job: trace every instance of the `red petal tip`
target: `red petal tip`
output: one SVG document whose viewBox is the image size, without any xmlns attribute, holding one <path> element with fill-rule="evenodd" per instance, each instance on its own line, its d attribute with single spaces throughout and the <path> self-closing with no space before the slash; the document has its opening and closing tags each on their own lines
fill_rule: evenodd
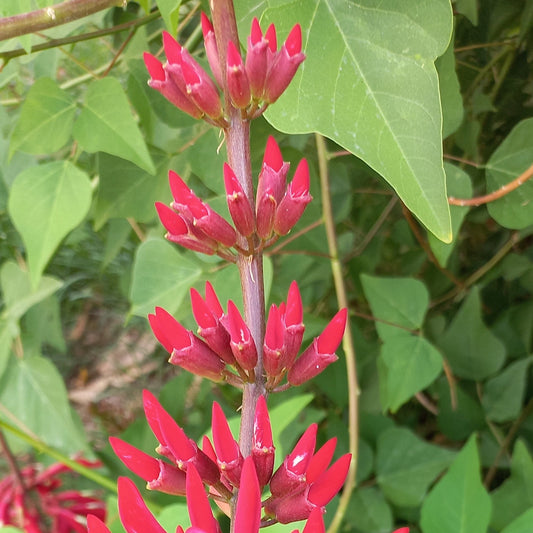
<svg viewBox="0 0 533 533">
<path fill-rule="evenodd" d="M 300 24 L 296 24 L 293 28 L 288 36 L 286 41 L 285 46 L 288 52 L 291 57 L 296 55 L 300 53 L 302 48 L 302 36 Z"/>
<path fill-rule="evenodd" d="M 342 339 L 345 329 L 347 318 L 347 309 L 344 308 L 337 312 L 337 313 L 326 327 L 317 340 L 317 349 L 319 354 L 333 354 L 337 349 Z"/>
<path fill-rule="evenodd" d="M 283 164 L 283 158 L 279 146 L 273 136 L 269 136 L 266 147 L 263 162 L 265 164 L 277 172 L 282 168 Z"/>
<path fill-rule="evenodd" d="M 147 69 L 149 73 L 151 78 L 154 80 L 165 81 L 165 74 L 162 63 L 154 56 L 146 51 L 143 55 L 144 62 Z"/>
</svg>

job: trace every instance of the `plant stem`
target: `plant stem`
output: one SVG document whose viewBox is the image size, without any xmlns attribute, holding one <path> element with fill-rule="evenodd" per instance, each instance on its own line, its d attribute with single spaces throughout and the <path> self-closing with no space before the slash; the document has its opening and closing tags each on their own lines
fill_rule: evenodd
<svg viewBox="0 0 533 533">
<path fill-rule="evenodd" d="M 349 440 L 349 450 L 352 455 L 350 467 L 334 518 L 328 529 L 328 533 L 334 533 L 339 530 L 350 500 L 351 495 L 356 485 L 356 476 L 358 457 L 358 401 L 360 392 L 357 379 L 356 356 L 349 320 L 348 320 L 343 340 L 343 347 L 346 359 L 346 367 L 347 371 L 349 410 L 348 416 Z M 319 166 L 323 214 L 326 231 L 332 271 L 338 303 L 340 307 L 348 308 L 349 304 L 341 264 L 338 253 L 333 212 L 330 195 L 328 169 L 327 165 L 328 159 L 325 140 L 321 135 L 315 133 Z"/>
<path fill-rule="evenodd" d="M 79 19 L 111 7 L 122 6 L 127 5 L 127 0 L 67 0 L 59 4 L 45 8 L 0 19 L 0 41 L 54 27 L 74 20 Z"/>
<path fill-rule="evenodd" d="M 9 446 L 2 430 L 0 430 L 0 448 L 5 456 L 7 462 L 10 468 L 19 487 L 20 495 L 21 493 L 24 499 L 25 487 L 22 475 L 19 468 L 16 460 Z"/>
</svg>

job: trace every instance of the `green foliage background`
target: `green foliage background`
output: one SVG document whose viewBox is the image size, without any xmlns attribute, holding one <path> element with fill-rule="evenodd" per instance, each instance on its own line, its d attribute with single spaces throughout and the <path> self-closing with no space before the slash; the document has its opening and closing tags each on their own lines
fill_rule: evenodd
<svg viewBox="0 0 533 533">
<path fill-rule="evenodd" d="M 315 132 L 327 137 L 329 179 L 341 260 L 348 291 L 360 386 L 358 481 L 341 530 L 350 533 L 384 533 L 405 524 L 415 533 L 530 533 L 533 522 L 533 333 L 533 180 L 490 204 L 474 208 L 449 206 L 447 197 L 466 198 L 496 191 L 533 165 L 532 1 L 449 0 L 237 0 L 235 4 L 244 47 L 252 16 L 275 23 L 281 41 L 295 22 L 302 24 L 306 60 L 286 94 L 252 128 L 253 164 L 257 175 L 267 135 L 274 134 L 292 167 L 304 155 L 311 164 L 313 201 L 293 233 L 302 232 L 298 239 L 281 242 L 268 255 L 266 273 L 270 302 L 284 301 L 291 280 L 298 280 L 304 300 L 307 341 L 317 333 L 337 308 L 322 217 Z M 220 261 L 177 249 L 165 241 L 153 207 L 154 201 L 170 202 L 166 173 L 173 168 L 225 215 L 222 167 L 225 155 L 216 131 L 185 116 L 147 86 L 142 51 L 161 49 L 161 30 L 166 28 L 200 58 L 203 53 L 197 8 L 207 9 L 207 1 L 141 0 L 48 31 L 0 42 L 0 285 L 0 421 L 14 451 L 21 454 L 32 448 L 5 428 L 10 425 L 63 454 L 98 452 L 106 460 L 106 475 L 113 480 L 121 468 L 105 447 L 105 424 L 94 415 L 100 434 L 88 436 L 69 402 L 65 383 L 77 367 L 68 333 L 87 302 L 96 302 L 101 313 L 119 314 L 126 328 L 147 329 L 146 314 L 159 304 L 192 328 L 187 290 L 210 279 L 224 303 L 240 292 L 237 272 Z M 342 359 L 308 386 L 271 398 L 279 462 L 310 421 L 320 422 L 320 442 L 337 435 L 339 454 L 347 450 L 348 387 Z M 190 377 L 176 371 L 159 393 L 164 404 L 196 439 L 208 430 L 213 394 L 230 413 L 238 408 L 239 394 L 192 382 Z M 183 502 L 151 495 L 168 530 L 188 522 Z M 144 423 L 138 419 L 125 433 L 125 439 L 151 452 L 154 444 Z M 1 3 L 0 17 L 53 4 L 47 0 Z M 28 55 L 13 56 L 11 51 L 77 35 L 80 39 Z M 192 386 L 197 397 L 191 406 L 183 396 Z M 153 359 L 165 365 L 165 355 L 156 348 Z M 281 533 L 295 528 L 274 525 L 269 531 Z M 110 527 L 121 532 L 112 511 Z M 101 33 L 90 41 L 83 36 L 95 30 Z M 333 501 L 325 521 L 335 515 Z"/>
</svg>

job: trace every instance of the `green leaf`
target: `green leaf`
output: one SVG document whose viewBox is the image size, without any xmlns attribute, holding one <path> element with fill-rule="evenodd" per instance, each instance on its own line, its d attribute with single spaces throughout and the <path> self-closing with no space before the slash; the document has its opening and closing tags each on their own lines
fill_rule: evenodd
<svg viewBox="0 0 533 533">
<path fill-rule="evenodd" d="M 395 505 L 401 507 L 414 507 L 420 505 L 430 485 L 435 479 L 450 463 L 453 457 L 453 453 L 441 447 L 429 444 L 419 438 L 406 428 L 392 428 L 380 434 L 377 445 L 376 471 L 378 483 L 386 497 Z"/>
<path fill-rule="evenodd" d="M 306 59 L 292 83 L 276 105 L 269 108 L 266 117 L 276 128 L 291 133 L 320 132 L 362 159 L 390 183 L 410 210 L 439 238 L 448 243 L 452 238 L 442 161 L 442 124 L 438 77 L 433 61 L 447 49 L 452 30 L 452 12 L 449 0 L 428 0 L 424 2 L 380 2 L 376 0 L 365 0 L 357 3 L 349 0 L 309 0 L 305 2 L 286 1 L 265 12 L 264 28 L 270 22 L 275 22 L 280 36 L 285 36 L 297 21 L 302 25 Z"/>
<path fill-rule="evenodd" d="M 100 179 L 94 217 L 94 224 L 97 231 L 111 218 L 125 218 L 132 217 L 135 221 L 143 223 L 151 221 L 156 215 L 154 204 L 155 200 L 162 200 L 170 196 L 168 182 L 168 159 L 161 157 L 156 160 L 156 175 L 151 175 L 131 162 L 114 156 L 101 153 L 98 160 Z"/>
<path fill-rule="evenodd" d="M 382 398 L 387 400 L 383 404 L 384 409 L 390 408 L 393 413 L 413 396 L 431 384 L 438 376 L 442 369 L 442 358 L 436 348 L 423 337 L 411 335 L 405 332 L 396 336 L 392 339 L 386 340 L 382 347 L 380 357 L 386 368 L 386 380 L 380 382 L 380 387 L 384 388 L 386 392 Z"/>
<path fill-rule="evenodd" d="M 440 94 L 441 95 L 443 119 L 443 138 L 447 137 L 456 131 L 462 123 L 464 111 L 463 106 L 463 102 L 458 78 L 455 69 L 454 40 L 453 36 L 445 53 L 437 59 L 436 66 L 439 78 Z M 448 189 L 448 197 L 450 192 Z"/>
<path fill-rule="evenodd" d="M 498 531 L 510 524 L 514 519 L 529 508 L 533 506 L 533 461 L 524 442 L 518 440 L 515 445 L 512 458 L 511 467 L 511 475 L 502 485 L 493 491 L 491 495 L 494 512 L 492 516 L 491 525 Z"/>
<path fill-rule="evenodd" d="M 83 220 L 89 209 L 91 201 L 91 184 L 86 174 L 68 161 L 57 161 L 28 168 L 17 176 L 12 186 L 8 207 L 13 223 L 21 235 L 26 247 L 32 285 L 36 287 L 46 265 L 62 239 Z"/>
<path fill-rule="evenodd" d="M 44 154 L 57 151 L 69 140 L 71 133 L 76 109 L 75 104 L 70 94 L 60 88 L 51 78 L 40 78 L 33 85 L 27 95 L 21 110 L 20 116 L 11 135 L 10 156 L 17 150 L 35 154 Z"/>
<path fill-rule="evenodd" d="M 523 513 L 502 530 L 502 533 L 531 533 L 531 525 L 533 522 L 533 507 L 532 507 Z"/>
<path fill-rule="evenodd" d="M 530 141 L 533 136 L 533 117 L 522 121 L 515 126 L 511 132 L 491 156 L 486 166 L 487 192 L 496 191 L 516 178 L 531 166 L 533 159 L 533 146 Z M 498 223 L 507 228 L 516 229 L 521 229 L 533 224 L 533 179 L 530 179 L 516 189 L 497 200 L 488 204 L 488 210 L 490 214 Z"/>
<path fill-rule="evenodd" d="M 184 298 L 188 295 L 189 289 L 202 273 L 199 263 L 189 258 L 193 256 L 178 253 L 172 245 L 161 239 L 150 239 L 141 244 L 137 250 L 133 271 L 130 300 L 132 305 L 131 310 L 132 314 L 145 317 L 148 313 L 152 313 L 156 306 L 162 307 L 172 314 L 179 308 Z"/>
<path fill-rule="evenodd" d="M 60 304 L 57 295 L 54 294 L 30 308 L 24 318 L 24 330 L 33 344 L 35 351 L 40 351 L 43 343 L 53 347 L 59 352 L 65 354 L 66 352 L 66 344 L 62 329 L 60 310 Z"/>
<path fill-rule="evenodd" d="M 376 328 L 381 339 L 386 340 L 405 333 L 405 329 L 416 330 L 421 328 L 429 302 L 429 294 L 423 283 L 413 278 L 391 278 L 375 277 L 363 274 L 361 280 L 366 297 L 369 302 L 372 312 L 376 319 Z"/>
<path fill-rule="evenodd" d="M 130 161 L 134 163 L 151 174 L 155 174 L 155 167 L 139 129 L 132 115 L 128 101 L 118 80 L 110 77 L 93 82 L 86 91 L 84 108 L 74 125 L 74 136 L 84 150 L 91 152 L 102 151 Z"/>
<path fill-rule="evenodd" d="M 346 513 L 346 518 L 345 522 L 354 525 L 355 531 L 363 533 L 390 533 L 393 528 L 393 519 L 391 510 L 384 497 L 381 491 L 375 487 L 357 488 L 352 495 Z"/>
<path fill-rule="evenodd" d="M 23 358 L 13 358 L 0 383 L 0 407 L 4 417 L 9 413 L 8 421 L 35 438 L 56 449 L 69 455 L 81 451 L 88 452 L 87 444 L 72 416 L 65 387 L 63 380 L 52 363 L 48 360 L 40 356 L 32 356 Z"/>
<path fill-rule="evenodd" d="M 502 367 L 505 359 L 505 349 L 503 344 L 487 327 L 483 322 L 481 316 L 481 305 L 479 289 L 474 287 L 455 316 L 452 322 L 440 340 L 439 343 L 455 374 L 463 378 L 481 381 L 494 374 Z"/>
<path fill-rule="evenodd" d="M 0 378 L 1 378 L 7 366 L 11 352 L 11 344 L 13 336 L 12 332 L 6 319 L 0 318 Z"/>
<path fill-rule="evenodd" d="M 60 288 L 63 284 L 60 280 L 47 276 L 42 277 L 37 288 L 32 289 L 29 273 L 21 269 L 14 261 L 8 261 L 2 265 L 0 272 L 0 286 L 2 290 L 5 305 L 6 309 L 3 313 L 11 323 L 17 322 L 31 307 L 44 300 Z"/>
<path fill-rule="evenodd" d="M 431 491 L 422 506 L 421 513 L 421 525 L 423 533 L 486 533 L 491 513 L 491 500 L 480 480 L 480 466 L 475 436 L 472 436 L 465 445 L 452 464 L 448 471 Z"/>
<path fill-rule="evenodd" d="M 452 243 L 444 243 L 438 239 L 431 233 L 428 234 L 428 241 L 433 252 L 441 266 L 445 267 L 450 256 L 457 243 L 458 233 L 464 219 L 469 210 L 468 206 L 459 206 L 451 205 L 450 210 L 452 227 L 453 239 Z M 467 173 L 458 167 L 445 162 L 444 166 L 446 174 L 446 178 L 448 195 L 458 198 L 470 198 L 472 195 L 472 187 L 470 178 Z"/>
<path fill-rule="evenodd" d="M 455 7 L 456 11 L 466 17 L 471 21 L 474 26 L 477 26 L 478 22 L 478 4 L 477 0 L 455 0 Z"/>
<path fill-rule="evenodd" d="M 178 24 L 179 16 L 179 9 L 181 4 L 181 0 L 156 0 L 157 5 L 165 23 L 167 29 L 170 34 L 175 36 Z"/>
<path fill-rule="evenodd" d="M 503 422 L 517 419 L 522 407 L 527 379 L 528 368 L 533 361 L 533 356 L 525 358 L 511 364 L 495 377 L 487 381 L 484 387 L 482 402 L 488 419 L 497 422 Z"/>
</svg>

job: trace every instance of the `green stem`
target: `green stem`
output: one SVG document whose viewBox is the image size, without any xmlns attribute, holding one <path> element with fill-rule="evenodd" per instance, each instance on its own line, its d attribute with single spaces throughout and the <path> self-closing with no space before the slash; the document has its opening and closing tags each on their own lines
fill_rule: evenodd
<svg viewBox="0 0 533 533">
<path fill-rule="evenodd" d="M 34 11 L 20 14 L 0 19 L 0 41 L 35 32 L 60 25 L 71 21 L 79 19 L 111 7 L 124 6 L 127 4 L 127 0 L 67 0 L 61 3 Z"/>
<path fill-rule="evenodd" d="M 356 486 L 356 477 L 358 458 L 358 401 L 360 392 L 357 378 L 356 355 L 354 344 L 349 321 L 348 321 L 343 339 L 343 347 L 346 359 L 346 364 L 348 388 L 349 411 L 348 416 L 349 442 L 349 450 L 352 455 L 350 467 L 334 518 L 328 529 L 328 533 L 336 533 L 340 528 L 350 500 L 351 495 Z M 328 167 L 328 158 L 325 139 L 320 134 L 315 134 L 318 158 L 324 222 L 326 231 L 332 271 L 337 299 L 340 307 L 348 308 L 349 304 L 342 270 L 342 266 L 339 258 L 333 213 L 330 194 Z"/>
<path fill-rule="evenodd" d="M 1 419 L 0 420 L 0 426 L 22 440 L 30 445 L 36 450 L 53 458 L 86 478 L 91 480 L 104 488 L 113 492 L 117 492 L 117 487 L 115 482 L 80 464 L 74 460 L 69 458 L 61 453 L 42 442 L 32 437 L 15 427 Z"/>
</svg>

